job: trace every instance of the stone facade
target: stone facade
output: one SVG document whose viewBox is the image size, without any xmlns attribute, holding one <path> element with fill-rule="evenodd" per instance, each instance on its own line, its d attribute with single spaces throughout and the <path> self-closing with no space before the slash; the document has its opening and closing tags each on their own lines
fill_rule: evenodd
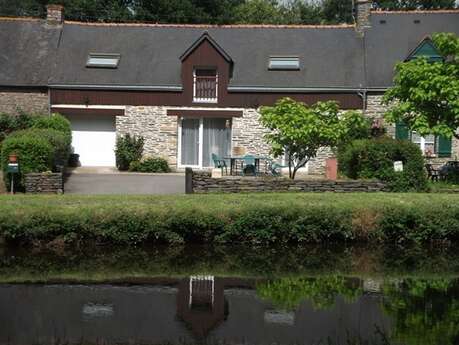
<svg viewBox="0 0 459 345">
<path fill-rule="evenodd" d="M 210 172 L 198 171 L 192 171 L 192 184 L 194 193 L 206 193 L 223 192 L 227 193 L 248 192 L 299 191 L 297 192 L 377 192 L 386 191 L 386 185 L 378 181 L 352 181 L 346 180 L 340 181 L 318 180 L 291 180 L 287 178 L 276 178 L 268 177 L 264 178 L 244 177 L 234 177 L 212 178 Z"/>
<path fill-rule="evenodd" d="M 371 0 L 356 0 L 355 6 L 356 8 L 356 31 L 361 35 L 363 35 L 365 29 L 370 28 L 371 26 L 370 18 L 371 14 L 372 2 Z"/>
<path fill-rule="evenodd" d="M 19 110 L 29 113 L 44 114 L 48 114 L 49 110 L 48 92 L 38 92 L 0 91 L 0 113 L 17 114 Z"/>
<path fill-rule="evenodd" d="M 116 126 L 117 134 L 121 135 L 128 134 L 145 137 L 144 154 L 147 156 L 159 156 L 167 159 L 169 163 L 172 167 L 177 167 L 178 131 L 178 117 L 167 115 L 167 111 L 168 107 L 150 106 L 127 106 L 124 116 L 117 116 L 116 121 Z M 259 120 L 261 114 L 255 109 L 243 109 L 243 117 L 234 117 L 232 120 L 232 148 L 241 148 L 248 154 L 263 155 L 268 156 L 270 152 L 270 146 L 264 139 L 264 135 L 268 131 L 261 124 Z M 322 148 L 319 152 L 316 158 L 310 161 L 307 169 L 299 169 L 299 173 L 304 173 L 303 170 L 307 170 L 309 174 L 323 174 L 325 167 L 325 160 L 332 155 L 331 150 L 327 148 Z M 184 111 L 193 108 L 183 107 Z"/>
<path fill-rule="evenodd" d="M 268 155 L 270 151 L 270 145 L 263 139 L 268 130 L 262 126 L 259 120 L 260 118 L 260 113 L 255 109 L 245 109 L 243 112 L 243 116 L 238 118 L 233 118 L 232 123 L 232 147 L 243 147 L 247 153 L 259 155 Z"/>
<path fill-rule="evenodd" d="M 116 121 L 116 125 L 117 135 L 130 134 L 138 136 L 142 136 L 145 138 L 144 153 L 148 156 L 158 156 L 167 159 L 170 165 L 176 166 L 177 162 L 177 152 L 178 118 L 175 116 L 167 116 L 167 108 L 154 106 L 127 106 L 124 116 L 117 116 Z"/>
<path fill-rule="evenodd" d="M 64 192 L 63 173 L 44 173 L 30 173 L 25 175 L 25 189 L 26 193 L 54 194 L 60 194 Z"/>
</svg>

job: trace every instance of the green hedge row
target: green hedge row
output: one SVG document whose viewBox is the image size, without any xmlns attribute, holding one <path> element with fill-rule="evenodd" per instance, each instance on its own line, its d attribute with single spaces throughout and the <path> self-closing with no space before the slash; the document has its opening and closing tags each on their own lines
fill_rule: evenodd
<svg viewBox="0 0 459 345">
<path fill-rule="evenodd" d="M 95 197 L 33 197 L 30 201 L 25 196 L 14 199 L 0 198 L 0 233 L 7 239 L 17 239 L 27 242 L 38 240 L 50 241 L 59 237 L 68 240 L 88 240 L 105 243 L 134 244 L 149 242 L 182 243 L 302 243 L 337 242 L 377 242 L 402 243 L 440 241 L 456 241 L 459 237 L 459 197 L 423 194 L 389 194 L 393 197 L 377 194 L 356 194 L 350 197 L 346 195 L 317 197 L 311 194 L 264 194 L 260 196 L 246 195 L 178 196 L 174 198 L 158 197 Z"/>
</svg>

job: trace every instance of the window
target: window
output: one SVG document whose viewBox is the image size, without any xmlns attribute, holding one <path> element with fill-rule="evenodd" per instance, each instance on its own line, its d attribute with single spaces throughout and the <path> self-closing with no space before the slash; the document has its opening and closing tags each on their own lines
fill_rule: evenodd
<svg viewBox="0 0 459 345">
<path fill-rule="evenodd" d="M 193 96 L 193 101 L 203 103 L 217 103 L 218 97 L 218 75 L 216 69 L 194 69 Z"/>
<path fill-rule="evenodd" d="M 427 135 L 429 136 L 422 137 L 415 132 L 416 131 L 410 132 L 407 127 L 407 126 L 401 123 L 397 123 L 395 135 L 396 139 L 409 140 L 419 146 L 424 155 L 429 156 L 447 157 L 451 157 L 452 145 L 452 139 L 441 136 Z"/>
<path fill-rule="evenodd" d="M 88 57 L 86 66 L 88 67 L 103 68 L 117 68 L 119 63 L 120 58 L 120 54 L 102 54 L 90 53 Z"/>
<path fill-rule="evenodd" d="M 269 60 L 268 69 L 271 70 L 300 70 L 299 57 L 270 57 Z"/>
</svg>

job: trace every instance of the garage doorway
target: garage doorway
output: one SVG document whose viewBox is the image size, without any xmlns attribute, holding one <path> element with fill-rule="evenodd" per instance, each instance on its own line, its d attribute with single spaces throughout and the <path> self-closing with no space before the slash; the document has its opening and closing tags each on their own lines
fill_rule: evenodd
<svg viewBox="0 0 459 345">
<path fill-rule="evenodd" d="M 109 166 L 114 167 L 116 163 L 115 158 L 116 134 L 116 123 L 115 116 L 111 115 L 104 115 L 79 114 L 75 115 L 66 115 L 71 124 L 72 134 L 72 146 L 75 154 L 79 154 L 79 159 L 82 166 Z"/>
</svg>

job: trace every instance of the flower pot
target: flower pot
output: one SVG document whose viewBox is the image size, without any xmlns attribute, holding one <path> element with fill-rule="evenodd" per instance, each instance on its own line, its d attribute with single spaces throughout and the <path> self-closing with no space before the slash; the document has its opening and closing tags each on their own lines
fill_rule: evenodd
<svg viewBox="0 0 459 345">
<path fill-rule="evenodd" d="M 9 163 L 17 163 L 18 158 L 16 154 L 10 154 L 8 158 L 9 158 Z"/>
<path fill-rule="evenodd" d="M 335 158 L 329 158 L 327 159 L 326 160 L 326 178 L 329 180 L 333 180 L 333 181 L 337 180 L 337 159 Z"/>
</svg>

